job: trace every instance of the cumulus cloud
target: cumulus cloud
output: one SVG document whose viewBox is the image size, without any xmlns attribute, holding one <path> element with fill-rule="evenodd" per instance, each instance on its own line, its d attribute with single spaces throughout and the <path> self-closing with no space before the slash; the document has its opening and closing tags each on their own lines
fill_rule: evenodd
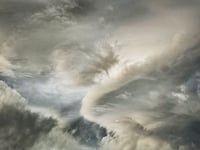
<svg viewBox="0 0 200 150">
<path fill-rule="evenodd" d="M 74 150 L 92 150 L 92 148 L 87 147 L 83 145 L 78 144 L 78 142 L 73 139 L 68 133 L 63 133 L 59 128 L 55 128 L 46 136 L 45 136 L 38 138 L 38 142 L 31 148 L 29 149 L 31 150 L 35 150 L 42 149 L 46 150 L 47 149 L 52 150 L 56 149 L 63 150 L 67 149 Z"/>
<path fill-rule="evenodd" d="M 2 75 L 9 76 L 13 76 L 14 74 L 12 70 L 13 69 L 13 65 L 5 58 L 6 57 L 0 56 L 0 63 L 1 67 L 0 65 L 0 71 Z"/>
<path fill-rule="evenodd" d="M 7 84 L 2 81 L 0 81 L 1 92 L 0 105 L 1 103 L 0 107 L 3 108 L 4 105 L 12 105 L 18 107 L 18 106 L 20 107 L 24 105 L 26 101 L 16 90 L 12 89 L 11 88 L 7 86 Z"/>
<path fill-rule="evenodd" d="M 31 111 L 25 110 L 25 108 L 26 100 L 15 90 L 14 90 L 7 86 L 7 84 L 2 81 L 0 81 L 0 90 L 1 94 L 0 99 L 0 137 L 1 149 L 8 149 L 12 150 L 17 149 L 26 149 L 29 147 L 31 147 L 34 142 L 37 138 L 39 136 L 47 132 L 55 125 L 56 121 L 52 119 L 41 119 L 39 115 L 29 112 Z"/>
<path fill-rule="evenodd" d="M 88 150 L 92 149 L 85 146 L 81 145 L 76 141 L 72 137 L 69 133 L 63 130 L 61 125 L 57 125 L 58 121 L 56 118 L 48 117 L 45 116 L 28 110 L 29 107 L 26 106 L 26 101 L 17 91 L 10 88 L 7 84 L 0 80 L 0 94 L 1 92 L 0 101 L 0 149 L 19 150 L 24 150 L 31 149 L 29 150 L 42 149 L 63 149 L 78 150 L 76 149 L 84 150 Z"/>
</svg>

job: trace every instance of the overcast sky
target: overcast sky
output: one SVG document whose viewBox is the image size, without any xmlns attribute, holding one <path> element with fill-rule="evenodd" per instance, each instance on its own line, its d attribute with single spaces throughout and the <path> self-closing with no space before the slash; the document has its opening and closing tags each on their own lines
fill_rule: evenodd
<svg viewBox="0 0 200 150">
<path fill-rule="evenodd" d="M 0 78 L 1 82 L 0 87 L 2 98 L 0 95 L 0 115 L 7 99 L 8 105 L 17 106 L 14 102 L 10 103 L 9 99 L 16 101 L 22 99 L 27 102 L 23 104 L 25 108 L 21 115 L 28 112 L 24 110 L 39 113 L 42 117 L 51 116 L 59 122 L 68 122 L 80 116 L 105 128 L 110 133 L 100 141 L 99 148 L 105 150 L 113 149 L 120 150 L 198 150 L 200 146 L 199 118 L 200 106 L 200 74 L 199 70 L 200 50 L 200 0 L 194 0 L 66 0 L 0 0 Z M 88 148 L 80 144 L 71 137 L 64 134 L 57 128 L 44 134 L 47 138 L 43 143 L 39 140 L 27 148 L 33 150 L 42 148 L 45 150 L 51 148 L 48 140 L 57 136 L 65 140 L 55 142 L 55 150 L 63 150 L 62 146 L 64 142 L 64 149 L 74 150 L 78 147 L 83 150 Z M 3 138 L 0 143 L 4 143 L 5 148 L 8 143 Z M 36 139 L 44 138 L 37 135 Z M 28 145 L 22 145 L 26 150 Z M 0 129 L 0 134 L 5 135 Z M 66 142 L 69 138 L 70 143 Z"/>
</svg>

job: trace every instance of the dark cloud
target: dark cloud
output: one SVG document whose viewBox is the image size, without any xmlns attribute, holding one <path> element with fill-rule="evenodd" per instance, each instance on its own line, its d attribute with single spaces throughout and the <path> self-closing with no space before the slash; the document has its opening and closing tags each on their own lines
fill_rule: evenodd
<svg viewBox="0 0 200 150">
<path fill-rule="evenodd" d="M 2 149 L 15 150 L 25 150 L 34 145 L 38 138 L 44 134 L 46 134 L 56 125 L 56 121 L 54 119 L 50 118 L 41 118 L 38 114 L 29 112 L 29 111 L 24 110 L 20 110 L 12 106 L 6 105 L 0 110 L 0 142 L 1 144 L 0 148 Z"/>
<path fill-rule="evenodd" d="M 101 127 L 97 124 L 84 119 L 84 118 L 81 117 L 77 119 L 72 121 L 64 130 L 66 130 L 68 132 L 79 141 L 83 144 L 86 144 L 90 146 L 96 146 L 100 145 L 102 138 L 107 136 L 107 132 L 105 128 Z"/>
<path fill-rule="evenodd" d="M 89 0 L 75 0 L 76 6 L 76 7 L 70 9 L 71 12 L 75 15 L 84 17 L 85 15 L 89 15 L 91 13 L 95 11 L 95 1 Z"/>
<path fill-rule="evenodd" d="M 199 119 L 194 120 L 192 119 L 188 116 L 175 116 L 174 120 L 175 119 L 179 120 L 176 124 L 169 126 L 163 127 L 165 128 L 159 128 L 154 131 L 153 130 L 153 135 L 154 135 L 159 138 L 161 138 L 169 142 L 173 148 L 174 149 L 179 149 L 182 147 L 183 147 L 187 150 L 193 149 L 195 150 L 199 149 L 199 135 L 200 137 L 199 128 Z"/>
<path fill-rule="evenodd" d="M 9 1 L 2 0 L 0 3 L 0 24 L 2 29 L 2 27 L 13 32 L 18 32 L 19 28 L 23 26 L 26 22 L 26 19 L 35 13 L 42 10 L 46 7 L 44 3 L 37 1 L 21 1 L 23 0 L 18 1 L 8 0 Z"/>
</svg>

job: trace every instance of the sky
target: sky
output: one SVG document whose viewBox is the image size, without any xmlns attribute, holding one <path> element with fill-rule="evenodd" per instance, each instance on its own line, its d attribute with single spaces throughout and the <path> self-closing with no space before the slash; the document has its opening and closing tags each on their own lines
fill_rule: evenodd
<svg viewBox="0 0 200 150">
<path fill-rule="evenodd" d="M 0 0 L 0 126 L 0 149 L 19 150 L 97 150 L 142 150 L 146 149 L 153 150 L 198 150 L 200 146 L 200 117 L 200 65 L 200 0 L 194 0 L 81 0 Z"/>
</svg>

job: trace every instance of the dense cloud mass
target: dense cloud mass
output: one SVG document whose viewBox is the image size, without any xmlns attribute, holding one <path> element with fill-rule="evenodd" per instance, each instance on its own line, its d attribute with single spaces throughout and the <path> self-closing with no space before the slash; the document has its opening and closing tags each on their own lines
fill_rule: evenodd
<svg viewBox="0 0 200 150">
<path fill-rule="evenodd" d="M 199 115 L 200 107 L 200 0 L 195 0 L 96 0 L 0 0 L 0 149 L 15 150 L 92 150 L 96 149 L 103 150 L 200 150 L 200 119 Z"/>
</svg>

